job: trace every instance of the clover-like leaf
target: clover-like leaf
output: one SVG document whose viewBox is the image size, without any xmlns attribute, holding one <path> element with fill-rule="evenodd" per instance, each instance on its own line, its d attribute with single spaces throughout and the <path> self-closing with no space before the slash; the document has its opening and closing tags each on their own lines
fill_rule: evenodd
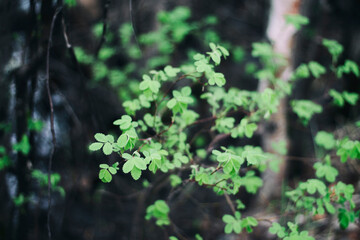
<svg viewBox="0 0 360 240">
<path fill-rule="evenodd" d="M 319 76 L 323 74 L 327 71 L 326 70 L 322 65 L 317 62 L 313 61 L 310 61 L 308 65 L 309 68 L 314 77 L 316 78 L 321 77 Z"/>
<path fill-rule="evenodd" d="M 133 161 L 128 161 L 130 160 L 126 161 L 122 168 L 122 169 L 124 173 L 128 173 L 133 169 L 134 165 L 135 165 Z"/>
<path fill-rule="evenodd" d="M 308 18 L 298 14 L 287 14 L 289 15 L 285 15 L 285 19 L 287 24 L 291 24 L 292 25 L 298 30 L 302 27 L 300 26 L 307 25 L 309 23 L 309 19 Z"/>
<path fill-rule="evenodd" d="M 316 169 L 316 176 L 320 178 L 325 177 L 325 179 L 329 182 L 334 182 L 338 174 L 338 170 L 330 165 L 319 163 L 321 162 L 318 162 L 314 164 L 314 168 Z"/>
<path fill-rule="evenodd" d="M 316 144 L 323 147 L 328 150 L 332 150 L 330 149 L 334 148 L 336 142 L 334 138 L 333 134 L 325 132 L 326 131 L 319 131 L 316 136 L 315 139 Z"/>
<path fill-rule="evenodd" d="M 105 134 L 100 133 L 96 133 L 94 136 L 97 141 L 102 142 L 107 142 L 107 138 Z"/>
<path fill-rule="evenodd" d="M 285 231 L 285 227 L 282 227 L 279 223 L 275 222 L 274 221 L 272 225 L 269 229 L 269 232 L 273 234 L 276 234 L 279 238 L 283 238 L 287 235 Z"/>
<path fill-rule="evenodd" d="M 100 142 L 96 142 L 91 144 L 90 143 L 89 150 L 94 151 L 96 151 L 102 148 L 104 144 Z"/>
<path fill-rule="evenodd" d="M 106 155 L 110 155 L 113 151 L 112 144 L 108 142 L 106 142 L 103 147 L 103 153 Z"/>
<path fill-rule="evenodd" d="M 119 125 L 119 126 L 121 130 L 125 130 L 129 129 L 132 125 L 131 126 L 132 120 L 132 118 L 131 117 L 127 115 L 124 115 L 120 118 L 122 119 L 119 119 L 113 122 L 114 125 Z"/>
<path fill-rule="evenodd" d="M 134 180 L 138 180 L 140 178 L 141 174 L 141 170 L 135 166 L 131 171 L 131 176 L 132 176 Z"/>
</svg>

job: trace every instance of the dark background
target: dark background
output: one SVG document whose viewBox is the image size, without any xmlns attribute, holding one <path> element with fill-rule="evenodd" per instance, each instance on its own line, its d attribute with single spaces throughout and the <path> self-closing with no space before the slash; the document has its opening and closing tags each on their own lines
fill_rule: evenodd
<svg viewBox="0 0 360 240">
<path fill-rule="evenodd" d="M 52 167 L 53 172 L 58 172 L 62 178 L 60 184 L 66 191 L 66 197 L 61 197 L 58 192 L 53 193 L 51 215 L 52 239 L 165 239 L 177 232 L 189 240 L 198 232 L 206 239 L 249 239 L 244 235 L 239 238 L 223 235 L 222 214 L 230 211 L 223 197 L 218 197 L 210 190 L 191 184 L 181 193 L 176 195 L 170 203 L 171 211 L 170 217 L 177 225 L 163 229 L 155 226 L 154 221 L 144 221 L 145 208 L 157 199 L 167 197 L 170 191 L 165 174 L 154 177 L 150 174 L 145 176 L 151 183 L 151 187 L 143 190 L 141 181 L 134 181 L 127 175 L 119 173 L 110 184 L 104 184 L 98 178 L 98 164 L 108 161 L 117 161 L 116 156 L 107 157 L 101 154 L 88 152 L 88 147 L 95 133 L 117 131 L 111 123 L 125 113 L 116 94 L 106 82 L 96 85 L 89 83 L 92 76 L 91 67 L 80 64 L 74 60 L 70 50 L 66 47 L 61 26 L 62 16 L 66 24 L 70 43 L 74 46 L 80 46 L 95 55 L 100 41 L 93 37 L 91 30 L 93 25 L 102 21 L 106 11 L 108 30 L 116 32 L 120 25 L 131 20 L 129 1 L 82 0 L 73 8 L 64 8 L 55 24 L 50 59 L 50 84 L 54 105 L 57 144 Z M 58 2 L 47 0 L 0 0 L 0 123 L 8 124 L 9 129 L 0 131 L 0 144 L 6 147 L 13 166 L 0 170 L 0 239 L 48 239 L 46 226 L 48 209 L 47 190 L 30 177 L 30 169 L 40 169 L 46 173 L 51 150 L 50 111 L 45 84 L 46 76 L 46 53 L 51 22 Z M 199 20 L 209 15 L 215 15 L 220 21 L 215 29 L 222 39 L 242 47 L 246 52 L 244 62 L 257 62 L 251 55 L 251 44 L 256 41 L 268 41 L 265 34 L 270 10 L 270 0 L 200 0 L 194 1 L 132 0 L 132 19 L 136 35 L 156 29 L 156 14 L 161 10 L 170 10 L 179 5 L 188 6 L 192 12 L 191 20 Z M 339 62 L 350 59 L 360 63 L 360 2 L 355 0 L 325 0 L 321 1 L 303 0 L 301 6 L 301 13 L 310 19 L 310 24 L 296 34 L 293 45 L 293 65 L 314 60 L 326 65 L 330 64 L 330 56 L 321 45 L 321 37 L 338 40 L 345 48 Z M 319 130 L 333 131 L 339 136 L 349 135 L 359 140 L 358 130 L 350 124 L 359 118 L 359 106 L 340 108 L 331 107 L 312 120 L 308 127 L 303 127 L 289 109 L 288 114 L 290 146 L 289 155 L 298 156 L 313 156 L 313 133 Z M 360 80 L 350 75 L 346 81 L 338 81 L 331 76 L 326 75 L 318 80 L 306 79 L 297 82 L 293 95 L 295 99 L 320 99 L 320 104 L 330 104 L 331 98 L 322 96 L 328 87 L 355 92 L 360 91 Z M 226 73 L 228 85 L 251 90 L 256 90 L 257 81 L 245 73 L 244 66 L 226 62 L 221 70 Z M 285 177 L 292 184 L 313 174 L 311 164 L 291 158 Z M 27 156 L 11 151 L 11 144 L 24 134 L 29 135 L 31 150 Z M 36 133 L 27 131 L 27 119 L 30 115 L 45 122 L 43 130 Z M 342 177 L 345 182 L 358 183 L 359 174 L 346 168 Z M 31 197 L 29 201 L 18 209 L 12 200 L 19 192 Z M 334 232 L 335 239 L 357 239 L 358 228 L 348 233 Z M 258 206 L 251 204 L 254 196 L 243 194 L 239 197 L 250 206 L 248 212 L 255 211 Z M 267 235 L 260 229 L 251 235 L 251 239 L 267 239 Z M 179 52 L 197 40 L 190 39 L 179 47 Z M 123 59 L 111 63 L 113 67 L 121 64 L 129 59 Z M 259 142 L 255 136 L 255 143 Z"/>
</svg>

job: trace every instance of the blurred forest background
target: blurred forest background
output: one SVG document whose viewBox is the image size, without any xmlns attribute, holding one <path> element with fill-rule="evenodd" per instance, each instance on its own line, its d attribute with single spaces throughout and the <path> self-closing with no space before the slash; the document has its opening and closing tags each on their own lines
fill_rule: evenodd
<svg viewBox="0 0 360 240">
<path fill-rule="evenodd" d="M 103 183 L 98 179 L 99 163 L 119 161 L 115 155 L 106 156 L 89 152 L 88 147 L 95 133 L 116 131 L 117 127 L 111 123 L 125 113 L 122 103 L 133 96 L 134 89 L 145 71 L 163 67 L 168 64 L 176 66 L 187 57 L 189 51 L 204 52 L 208 50 L 208 42 L 219 42 L 231 47 L 232 56 L 219 68 L 227 77 L 227 88 L 233 86 L 248 90 L 256 90 L 259 82 L 251 74 L 260 63 L 251 54 L 252 42 L 269 42 L 266 33 L 270 16 L 271 0 L 182 0 L 134 0 L 130 1 L 110 0 L 76 0 L 67 2 L 58 14 L 54 23 L 49 67 L 50 87 L 53 103 L 56 147 L 52 163 L 52 196 L 50 224 L 53 239 L 102 239 L 166 239 L 175 232 L 179 232 L 186 239 L 193 239 L 197 232 L 205 239 L 272 239 L 264 230 L 269 226 L 259 226 L 252 235 L 225 235 L 221 212 L 230 211 L 225 199 L 215 195 L 209 190 L 192 183 L 183 193 L 172 200 L 170 217 L 177 225 L 167 229 L 161 229 L 152 222 L 144 219 L 146 207 L 157 199 L 167 197 L 170 189 L 166 174 L 154 176 L 150 173 L 145 176 L 146 181 L 135 181 L 128 175 L 118 173 L 110 184 Z M 64 4 L 62 0 L 0 0 L 0 7 L 0 155 L 0 239 L 48 239 L 47 218 L 48 212 L 48 166 L 52 148 L 49 99 L 46 84 L 46 59 L 52 20 L 56 9 Z M 309 24 L 293 36 L 291 47 L 291 62 L 294 67 L 312 60 L 328 65 L 332 60 L 321 44 L 322 38 L 335 39 L 345 47 L 341 59 L 351 59 L 360 64 L 360 2 L 356 0 L 301 0 L 298 11 L 310 20 Z M 353 123 L 359 120 L 359 105 L 341 108 L 329 107 L 311 120 L 308 126 L 302 126 L 288 106 L 284 107 L 287 124 L 288 150 L 289 159 L 283 179 L 293 187 L 299 179 L 305 179 L 314 174 L 309 161 L 315 157 L 313 138 L 317 130 L 328 130 L 341 137 L 346 135 L 359 140 L 360 133 Z M 347 81 L 337 81 L 331 76 L 325 75 L 315 80 L 308 78 L 297 82 L 292 97 L 298 99 L 314 99 L 324 106 L 332 101 L 329 96 L 323 96 L 330 84 L 343 91 L 360 92 L 360 80 L 349 74 Z M 165 25 L 171 29 L 174 25 L 158 22 L 158 14 L 164 11 L 171 11 L 180 6 L 188 7 L 192 14 L 183 21 L 194 24 L 181 26 L 172 41 L 144 34 L 158 30 Z M 359 166 L 350 166 L 344 165 L 339 166 L 343 182 L 357 184 L 359 180 Z M 237 197 L 246 203 L 248 213 L 259 213 L 261 206 L 255 204 L 255 196 L 241 191 Z M 359 239 L 360 233 L 358 226 L 347 231 L 336 230 L 332 239 Z M 258 132 L 249 142 L 254 145 L 261 145 L 264 140 Z M 315 234 L 321 235 L 323 230 L 320 225 Z M 194 94 L 202 94 L 199 87 Z M 280 214 L 275 205 L 273 212 Z M 155 48 L 154 43 L 161 45 Z"/>
</svg>

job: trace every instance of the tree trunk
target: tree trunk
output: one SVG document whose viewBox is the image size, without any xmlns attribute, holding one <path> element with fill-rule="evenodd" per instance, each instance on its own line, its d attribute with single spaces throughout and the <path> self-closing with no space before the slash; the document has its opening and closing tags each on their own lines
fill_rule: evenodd
<svg viewBox="0 0 360 240">
<path fill-rule="evenodd" d="M 269 22 L 267 30 L 267 35 L 272 43 L 274 52 L 282 55 L 286 60 L 287 64 L 276 73 L 276 77 L 284 81 L 288 81 L 293 69 L 292 60 L 292 43 L 296 29 L 291 25 L 286 24 L 284 16 L 287 14 L 295 14 L 299 12 L 300 0 L 290 0 L 286 1 L 280 0 L 272 0 L 271 12 L 269 18 Z M 287 108 L 287 99 L 283 97 L 280 102 L 277 112 L 272 115 L 270 120 L 264 126 L 262 137 L 262 143 L 264 151 L 269 152 L 274 152 L 272 145 L 281 142 L 285 142 L 288 146 L 286 110 Z M 278 174 L 269 169 L 263 173 L 263 178 L 264 184 L 260 192 L 260 196 L 259 201 L 262 206 L 267 206 L 270 200 L 281 197 L 281 185 L 285 175 L 286 157 L 279 157 L 281 161 Z M 258 90 L 260 92 L 264 91 L 266 88 L 271 87 L 269 82 L 264 80 L 259 83 Z"/>
</svg>

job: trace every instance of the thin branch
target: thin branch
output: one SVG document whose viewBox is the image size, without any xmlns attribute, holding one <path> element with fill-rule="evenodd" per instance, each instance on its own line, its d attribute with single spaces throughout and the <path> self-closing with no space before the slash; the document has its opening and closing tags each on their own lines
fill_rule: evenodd
<svg viewBox="0 0 360 240">
<path fill-rule="evenodd" d="M 46 62 L 46 85 L 50 108 L 50 122 L 52 138 L 52 147 L 49 160 L 48 171 L 48 205 L 47 224 L 48 236 L 50 240 L 51 240 L 51 232 L 50 223 L 51 207 L 52 194 L 51 187 L 51 173 L 52 163 L 56 145 L 56 140 L 54 122 L 54 114 L 53 103 L 50 89 L 49 78 L 50 51 L 52 43 L 52 38 L 55 22 L 58 15 L 61 11 L 63 7 L 58 7 L 55 12 L 52 19 L 49 36 L 47 49 Z"/>
<path fill-rule="evenodd" d="M 96 49 L 95 54 L 96 58 L 97 57 L 100 50 L 102 46 L 105 41 L 105 37 L 107 30 L 108 25 L 107 20 L 108 11 L 109 7 L 111 1 L 110 0 L 106 0 L 105 3 L 103 13 L 103 26 L 102 35 L 99 44 Z"/>
<path fill-rule="evenodd" d="M 210 175 L 212 175 L 218 171 L 222 168 L 222 166 L 218 166 L 214 171 L 212 171 Z"/>
<path fill-rule="evenodd" d="M 228 194 L 226 193 L 224 193 L 225 198 L 233 213 L 235 214 L 236 212 L 236 210 L 233 203 L 230 198 Z"/>
<path fill-rule="evenodd" d="M 164 134 L 166 132 L 173 126 L 174 121 L 173 119 L 170 125 L 169 125 L 167 129 L 165 129 L 159 133 L 158 133 L 151 137 L 144 139 L 139 139 L 139 141 L 144 141 L 144 143 L 139 147 L 137 151 L 139 152 L 142 147 L 149 143 L 150 143 L 150 141 L 154 138 L 162 136 L 162 134 Z"/>
<path fill-rule="evenodd" d="M 176 79 L 166 91 L 167 92 L 164 92 L 162 99 L 161 98 L 160 103 L 162 102 L 169 93 L 171 89 L 173 89 L 174 86 L 181 80 L 185 79 L 189 76 L 192 76 L 193 73 L 196 73 L 194 72 L 193 72 L 186 74 L 182 75 Z"/>
<path fill-rule="evenodd" d="M 62 26 L 63 34 L 66 45 L 67 48 L 72 50 L 73 53 L 73 51 L 72 46 L 69 41 L 69 38 L 67 34 L 66 27 L 65 23 L 64 16 L 62 16 Z"/>
<path fill-rule="evenodd" d="M 211 152 L 214 148 L 217 143 L 226 138 L 230 136 L 232 134 L 228 133 L 223 133 L 218 135 L 211 141 L 206 150 L 207 154 Z"/>
<path fill-rule="evenodd" d="M 187 127 L 198 124 L 211 121 L 214 120 L 215 120 L 219 117 L 218 116 L 214 116 L 216 115 L 206 118 L 200 119 L 186 126 Z"/>
<path fill-rule="evenodd" d="M 130 20 L 132 28 L 132 29 L 134 36 L 135 41 L 137 46 L 141 53 L 141 50 L 136 34 L 133 21 L 133 13 L 132 0 L 129 0 L 129 6 Z"/>
</svg>

